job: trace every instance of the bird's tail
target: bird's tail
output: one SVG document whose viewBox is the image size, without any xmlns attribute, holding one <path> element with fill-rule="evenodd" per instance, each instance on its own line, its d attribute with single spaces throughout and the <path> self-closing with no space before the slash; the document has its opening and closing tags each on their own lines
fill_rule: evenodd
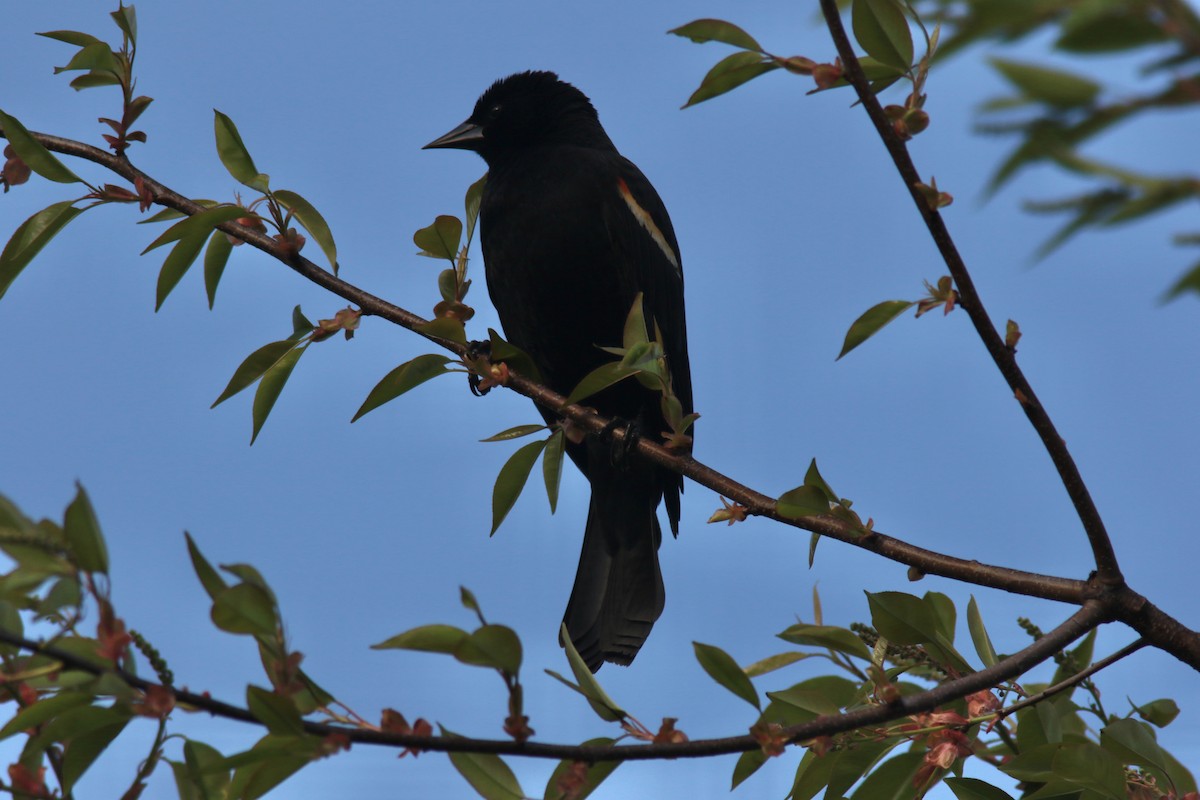
<svg viewBox="0 0 1200 800">
<path fill-rule="evenodd" d="M 658 497 L 640 498 L 619 480 L 610 492 L 593 479 L 593 491 L 578 569 L 564 619 L 568 634 L 586 664 L 594 673 L 605 660 L 622 665 L 630 665 L 664 608 L 665 591 L 658 559 L 658 549 L 662 536 L 656 513 Z"/>
</svg>

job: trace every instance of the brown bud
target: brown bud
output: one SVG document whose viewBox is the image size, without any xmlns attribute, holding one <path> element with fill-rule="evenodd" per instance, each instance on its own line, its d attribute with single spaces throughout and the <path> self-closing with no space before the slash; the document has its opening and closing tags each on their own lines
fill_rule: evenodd
<svg viewBox="0 0 1200 800">
<path fill-rule="evenodd" d="M 904 115 L 903 119 L 909 131 L 912 135 L 916 135 L 922 132 L 928 128 L 930 121 L 929 114 L 922 109 L 909 109 Z"/>
<path fill-rule="evenodd" d="M 811 74 L 818 89 L 827 89 L 831 88 L 841 81 L 843 74 L 841 66 L 836 64 L 817 64 L 812 67 Z"/>
</svg>

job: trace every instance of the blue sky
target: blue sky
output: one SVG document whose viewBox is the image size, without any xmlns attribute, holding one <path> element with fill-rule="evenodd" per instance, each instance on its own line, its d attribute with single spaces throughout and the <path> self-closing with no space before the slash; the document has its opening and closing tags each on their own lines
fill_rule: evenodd
<svg viewBox="0 0 1200 800">
<path fill-rule="evenodd" d="M 726 97 L 680 112 L 679 107 L 727 47 L 694 45 L 663 32 L 700 16 L 730 17 L 777 52 L 830 60 L 834 51 L 812 12 L 776 4 L 618 3 L 581 7 L 552 2 L 304 5 L 280 2 L 140 3 L 139 91 L 156 99 L 142 121 L 150 141 L 130 153 L 140 167 L 182 193 L 230 201 L 236 188 L 214 155 L 212 108 L 230 115 L 272 186 L 297 190 L 321 209 L 337 237 L 343 278 L 425 316 L 436 301 L 436 264 L 415 256 L 410 234 L 442 213 L 460 214 L 463 191 L 484 169 L 474 155 L 418 149 L 462 120 L 490 81 L 520 69 L 552 68 L 591 96 L 612 139 L 653 181 L 671 213 L 683 255 L 698 424 L 696 457 L 769 495 L 797 486 L 814 456 L 827 480 L 882 530 L 931 549 L 1016 567 L 1084 578 L 1091 564 L 1085 538 L 1048 460 L 962 313 L 903 319 L 836 364 L 846 327 L 881 299 L 912 298 L 946 272 L 865 118 L 844 92 L 805 97 L 809 81 L 773 73 Z M 330 340 L 305 356 L 252 449 L 249 395 L 208 408 L 246 354 L 289 333 L 292 306 L 324 318 L 346 305 L 248 248 L 236 251 L 210 313 L 197 266 L 155 315 L 154 286 L 161 255 L 137 256 L 157 232 L 134 226 L 136 210 L 109 207 L 84 215 L 46 249 L 1 302 L 0 490 L 32 515 L 58 517 L 81 480 L 92 496 L 110 545 L 117 610 L 164 653 L 182 684 L 237 703 L 247 682 L 264 682 L 251 642 L 216 632 L 182 544 L 186 528 L 213 562 L 256 564 L 272 583 L 307 671 L 368 719 L 386 705 L 476 736 L 499 737 L 505 699 L 496 676 L 431 655 L 369 651 L 368 645 L 425 622 L 472 625 L 458 601 L 459 584 L 473 589 L 491 620 L 512 625 L 524 639 L 526 703 L 539 739 L 566 742 L 615 733 L 541 669 L 566 669 L 555 635 L 575 569 L 588 494 L 579 475 L 566 474 L 557 515 L 531 490 L 489 540 L 492 479 L 515 446 L 476 440 L 538 416 L 527 400 L 503 391 L 476 400 L 459 377 L 438 380 L 350 425 L 348 420 L 380 376 L 430 347 L 417 337 L 368 318 L 354 341 Z M 1009 144 L 970 133 L 973 107 L 1005 89 L 972 52 L 934 71 L 929 87 L 932 127 L 911 144 L 918 168 L 958 198 L 945 216 L 994 319 L 1020 322 L 1020 361 L 1080 464 L 1134 588 L 1196 627 L 1193 495 L 1197 471 L 1195 299 L 1160 305 L 1160 295 L 1188 263 L 1168 238 L 1189 223 L 1180 213 L 1075 241 L 1036 267 L 1030 256 L 1056 223 L 1023 215 L 1022 198 L 1066 195 L 1085 185 L 1048 170 L 1031 171 L 985 204 L 981 188 Z M 1017 615 L 1052 628 L 1070 609 L 933 578 L 910 585 L 903 567 L 829 541 L 807 569 L 808 534 L 755 519 L 736 527 L 704 525 L 719 498 L 694 484 L 686 489 L 680 538 L 662 545 L 668 607 L 632 669 L 604 668 L 599 677 L 613 696 L 648 726 L 672 715 L 692 739 L 741 733 L 753 722 L 752 709 L 708 680 L 692 656 L 692 640 L 721 645 L 743 664 L 787 648 L 772 636 L 810 611 L 814 583 L 831 624 L 869 619 L 863 590 L 944 591 L 961 605 L 974 593 L 1000 651 L 1023 646 Z M 70 47 L 31 34 L 60 28 L 112 35 L 108 4 L 79 0 L 7 8 L 0 107 L 34 129 L 99 143 L 97 117 L 116 115 L 116 91 L 73 92 L 50 68 L 67 62 Z M 406 759 L 363 747 L 310 767 L 276 794 L 298 798 L 377 794 L 382 786 L 413 796 L 471 796 L 441 756 Z M 1174 695 L 1184 713 L 1161 737 L 1184 763 L 1200 764 L 1200 719 L 1194 672 L 1165 655 L 1144 652 L 1102 676 L 1108 708 Z M 597 796 L 725 796 L 734 758 L 714 761 L 623 765 Z M 1109 135 L 1092 152 L 1164 173 L 1182 166 L 1196 120 L 1176 112 Z M 80 787 L 83 795 L 108 796 L 127 783 L 152 734 L 148 725 L 128 730 Z M 0 199 L 3 231 L 71 190 L 36 180 Z M 179 715 L 178 728 L 229 753 L 257 736 L 250 727 Z M 791 786 L 796 751 L 745 783 L 740 797 L 782 797 Z M 512 762 L 527 794 L 541 796 L 552 762 Z M 476 262 L 474 333 L 496 325 Z M 1135 637 L 1118 626 L 1101 631 L 1097 654 L 1112 652 Z M 1094 69 L 1135 88 L 1122 61 L 1094 62 Z M 801 667 L 757 683 L 780 689 L 813 673 Z M 165 769 L 147 796 L 170 795 Z"/>
</svg>

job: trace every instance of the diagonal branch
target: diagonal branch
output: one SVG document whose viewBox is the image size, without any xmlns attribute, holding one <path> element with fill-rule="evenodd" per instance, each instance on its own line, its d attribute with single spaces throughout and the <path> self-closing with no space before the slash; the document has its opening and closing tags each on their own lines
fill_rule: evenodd
<svg viewBox="0 0 1200 800">
<path fill-rule="evenodd" d="M 1090 600 L 1063 623 L 1027 647 L 990 667 L 941 684 L 929 690 L 903 697 L 891 703 L 871 706 L 835 716 L 827 716 L 785 729 L 788 742 L 794 743 L 880 724 L 932 710 L 945 703 L 1017 678 L 1105 621 L 1107 613 L 1101 604 Z M 749 735 L 671 743 L 632 745 L 590 746 L 402 734 L 304 720 L 305 732 L 322 737 L 336 734 L 352 742 L 423 751 L 483 753 L 594 762 L 696 758 L 758 750 L 761 743 Z M 177 701 L 227 719 L 262 725 L 248 710 L 187 690 L 169 689 L 121 670 L 104 667 L 86 658 L 0 629 L 0 641 L 56 660 L 66 667 L 95 675 L 113 675 L 129 686 L 142 691 L 155 687 L 171 692 Z"/>
<path fill-rule="evenodd" d="M 776 501 L 687 456 L 640 437 L 636 445 L 640 455 L 747 507 L 751 513 L 860 547 L 925 573 L 1039 598 L 1079 604 L 1088 596 L 1087 582 L 985 564 L 928 550 L 876 531 L 865 533 L 834 517 L 785 518 L 776 511 Z M 467 354 L 467 347 L 461 343 L 429 336 L 415 329 L 427 320 L 341 279 L 307 259 L 288 252 L 267 235 L 227 221 L 217 227 L 288 265 L 303 277 L 360 307 L 364 313 L 384 319 L 420 334 L 460 356 Z M 157 204 L 191 215 L 207 210 L 141 171 L 127 159 L 81 142 L 47 134 L 31 132 L 48 150 L 97 163 L 133 183 L 140 181 L 148 188 Z M 609 426 L 610 420 L 578 404 L 564 407 L 565 397 L 512 371 L 507 387 L 558 413 L 592 433 L 599 434 Z M 624 431 L 617 430 L 612 435 L 623 440 Z"/>
<path fill-rule="evenodd" d="M 966 266 L 938 211 L 932 208 L 916 188 L 922 182 L 904 144 L 895 133 L 876 97 L 872 92 L 844 28 L 836 0 L 820 0 L 822 11 L 842 62 L 845 78 L 852 84 L 903 180 L 953 278 L 964 308 L 989 354 L 1016 397 L 1050 457 L 1082 523 L 1090 544 L 1100 582 L 1112 586 L 1122 586 L 1123 579 L 1110 538 L 1076 464 L 1067 447 L 1016 361 L 1014 351 L 1007 347 L 987 314 Z"/>
<path fill-rule="evenodd" d="M 1157 607 L 1118 580 L 1116 585 L 1104 583 L 1100 570 L 1095 581 L 1084 581 L 1012 569 L 960 558 L 921 548 L 877 531 L 864 532 L 832 516 L 786 518 L 777 513 L 776 501 L 691 458 L 641 437 L 635 445 L 639 455 L 744 505 L 753 514 L 854 545 L 925 573 L 1015 593 L 1076 604 L 1098 598 L 1112 619 L 1120 619 L 1153 644 L 1200 671 L 1200 635 Z M 358 306 L 367 314 L 378 316 L 420 334 L 462 357 L 467 346 L 415 331 L 426 320 L 342 280 L 303 257 L 288 254 L 272 238 L 230 222 L 217 226 L 223 231 L 241 239 L 291 267 L 302 276 Z M 158 204 L 192 215 L 205 209 L 148 176 L 125 159 L 84 143 L 45 134 L 32 133 L 48 149 L 97 163 L 132 182 L 140 180 L 150 188 Z M 577 404 L 564 407 L 565 397 L 512 371 L 505 386 L 562 415 L 592 434 L 601 434 L 611 421 Z M 972 302 L 965 305 L 974 320 L 983 310 L 939 216 L 915 196 L 923 216 L 936 222 L 935 238 L 947 244 L 955 258 L 947 261 L 963 269 L 959 292 L 965 297 L 964 286 L 970 286 Z M 1058 448 L 1046 443 L 1049 451 L 1065 456 L 1093 515 L 1080 512 L 1081 518 L 1099 520 L 1064 445 L 1053 432 Z M 1010 353 L 1001 342 L 997 345 L 1004 357 L 997 362 L 1003 371 L 1010 366 L 1028 388 Z M 892 129 L 886 127 L 884 141 L 898 146 L 908 173 L 916 174 L 902 144 L 889 138 Z M 1025 404 L 1026 414 L 1050 422 L 1039 404 Z M 877 102 L 868 94 L 866 108 L 881 113 Z M 993 339 L 999 339 L 984 313 L 982 321 Z M 626 433 L 619 428 L 611 434 L 622 441 Z M 1107 535 L 1100 526 L 1100 542 L 1108 544 Z M 846 35 L 835 17 L 843 42 Z M 856 70 L 858 62 L 846 60 Z M 1030 387 L 1025 397 L 1035 397 Z M 990 338 L 981 332 L 986 344 Z"/>
</svg>

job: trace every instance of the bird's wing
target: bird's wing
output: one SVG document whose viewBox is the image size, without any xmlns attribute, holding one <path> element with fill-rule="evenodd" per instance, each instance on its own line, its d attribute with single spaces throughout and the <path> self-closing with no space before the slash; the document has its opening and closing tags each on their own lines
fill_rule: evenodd
<svg viewBox="0 0 1200 800">
<path fill-rule="evenodd" d="M 664 204 L 649 181 L 632 162 L 621 156 L 618 161 L 616 188 L 620 202 L 603 204 L 607 214 L 606 222 L 616 250 L 638 289 L 643 292 L 647 317 L 652 317 L 662 329 L 665 349 L 675 392 L 686 414 L 692 410 L 692 390 L 687 348 L 682 263 L 674 230 Z"/>
</svg>

